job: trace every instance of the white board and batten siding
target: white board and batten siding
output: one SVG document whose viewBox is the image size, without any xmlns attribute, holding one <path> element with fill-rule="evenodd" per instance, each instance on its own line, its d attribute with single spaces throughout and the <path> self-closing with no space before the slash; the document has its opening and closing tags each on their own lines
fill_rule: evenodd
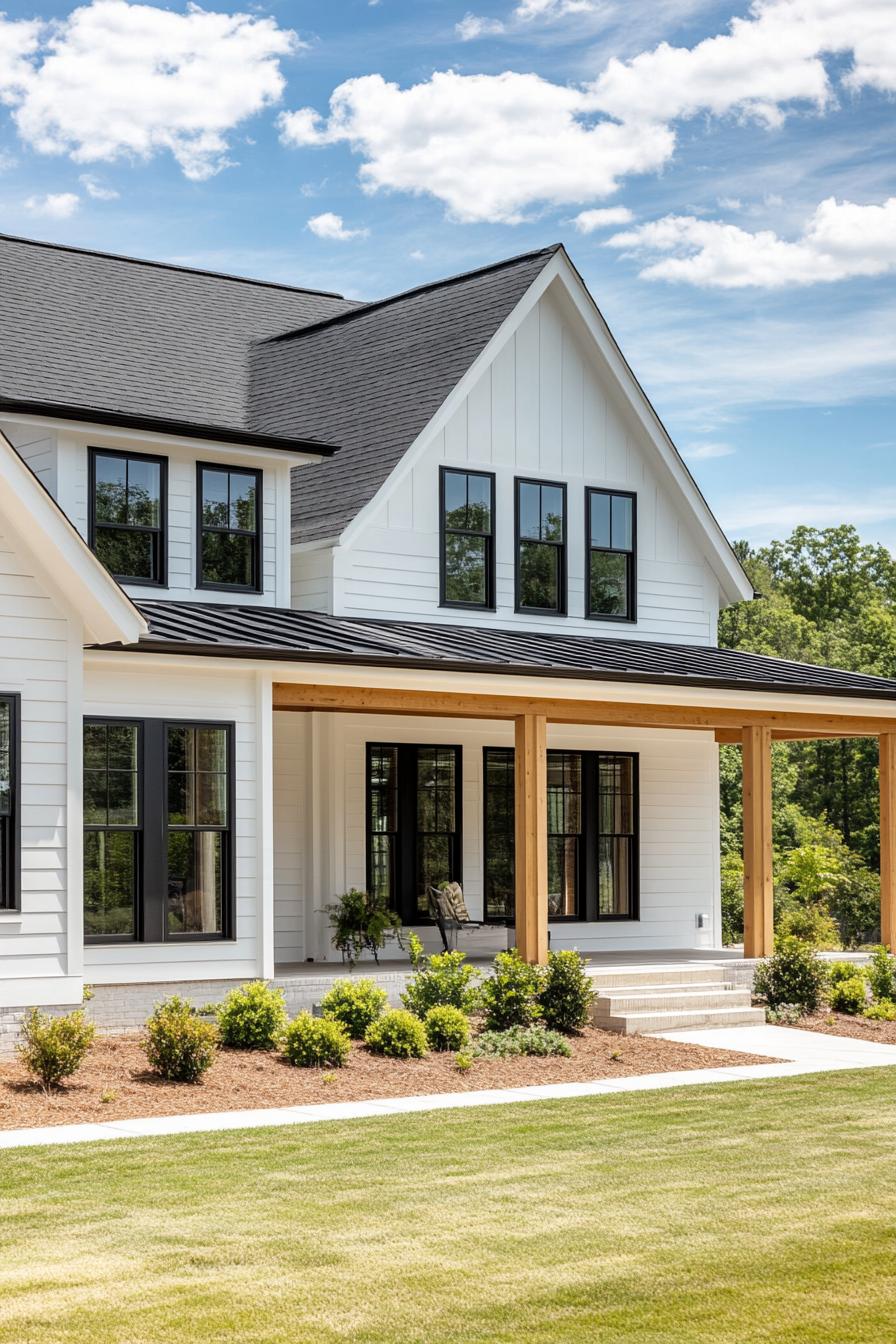
<svg viewBox="0 0 896 1344">
<path fill-rule="evenodd" d="M 699 524 L 675 505 L 659 471 L 654 449 L 614 381 L 603 373 L 591 339 L 569 301 L 550 288 L 495 352 L 443 427 L 423 437 L 337 547 L 293 550 L 293 606 L 341 615 L 426 620 L 696 644 L 714 643 L 720 598 L 719 585 L 701 545 Z M 445 465 L 496 473 L 496 614 L 439 608 L 439 468 Z M 568 617 L 514 614 L 514 478 L 520 476 L 567 483 Z M 585 620 L 585 487 L 619 488 L 637 493 L 638 575 L 637 624 Z"/>
</svg>

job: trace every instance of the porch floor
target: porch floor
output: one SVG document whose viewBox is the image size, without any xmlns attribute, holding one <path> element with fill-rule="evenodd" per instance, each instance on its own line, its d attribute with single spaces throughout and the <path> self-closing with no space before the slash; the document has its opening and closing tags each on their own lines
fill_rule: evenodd
<svg viewBox="0 0 896 1344">
<path fill-rule="evenodd" d="M 722 965 L 743 960 L 743 949 L 738 947 L 719 949 L 679 949 L 647 951 L 584 952 L 589 972 L 611 971 L 621 968 L 681 969 L 689 965 Z M 368 976 L 406 974 L 410 972 L 409 960 L 405 958 L 383 958 L 377 963 L 365 960 L 357 964 L 352 972 L 346 964 L 334 961 L 283 963 L 275 966 L 275 980 L 338 978 L 350 975 Z M 467 958 L 470 965 L 486 967 L 492 963 L 493 955 L 479 955 L 472 953 Z"/>
</svg>

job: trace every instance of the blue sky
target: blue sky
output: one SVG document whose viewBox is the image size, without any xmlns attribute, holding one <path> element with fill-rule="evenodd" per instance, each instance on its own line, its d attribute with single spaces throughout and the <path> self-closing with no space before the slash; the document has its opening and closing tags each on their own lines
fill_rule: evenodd
<svg viewBox="0 0 896 1344">
<path fill-rule="evenodd" d="M 728 533 L 757 542 L 786 534 L 795 523 L 854 522 L 866 538 L 896 547 L 896 162 L 893 119 L 896 78 L 892 0 L 765 0 L 737 5 L 685 0 L 342 0 L 233 6 L 208 0 L 204 11 L 97 0 L 86 6 L 9 3 L 0 27 L 0 230 L 287 281 L 371 298 L 559 240 L 565 244 Z"/>
</svg>

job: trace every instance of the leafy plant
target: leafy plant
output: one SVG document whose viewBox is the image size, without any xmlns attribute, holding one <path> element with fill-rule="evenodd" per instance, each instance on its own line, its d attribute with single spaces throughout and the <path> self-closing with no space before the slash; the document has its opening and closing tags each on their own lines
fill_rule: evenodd
<svg viewBox="0 0 896 1344">
<path fill-rule="evenodd" d="M 570 1056 L 572 1052 L 569 1043 L 561 1033 L 546 1028 L 538 1024 L 526 1027 L 516 1026 L 504 1030 L 483 1032 L 474 1040 L 473 1054 L 481 1057 L 540 1056 Z"/>
<path fill-rule="evenodd" d="M 781 1004 L 774 1008 L 766 1008 L 766 1020 L 769 1024 L 786 1025 L 796 1025 L 804 1015 L 798 1006 L 791 1004 Z"/>
<path fill-rule="evenodd" d="M 339 1022 L 346 1030 L 352 1040 L 362 1040 L 368 1028 L 385 1010 L 388 1000 L 387 993 L 372 980 L 368 978 L 356 980 L 342 979 L 336 981 L 321 1001 L 322 1017 Z"/>
<path fill-rule="evenodd" d="M 425 956 L 418 938 L 412 934 L 410 941 L 411 960 L 416 972 L 400 996 L 405 1007 L 420 1018 L 425 1018 L 429 1010 L 436 1006 L 452 1006 L 467 1014 L 474 1011 L 478 997 L 477 983 L 479 976 L 475 968 L 467 964 L 465 954 L 459 950 Z"/>
<path fill-rule="evenodd" d="M 521 957 L 517 948 L 496 955 L 493 974 L 484 981 L 480 993 L 480 1000 L 486 1029 L 490 1031 L 503 1031 L 515 1026 L 526 1027 L 538 1020 L 542 1011 L 538 996 L 542 987 L 543 974 L 540 968 L 527 964 Z"/>
<path fill-rule="evenodd" d="M 896 1000 L 896 958 L 890 955 L 886 947 L 879 945 L 874 950 L 865 972 L 873 997 L 878 1000 Z"/>
<path fill-rule="evenodd" d="M 325 1018 L 315 1018 L 306 1011 L 298 1014 L 287 1029 L 283 1039 L 282 1052 L 289 1063 L 299 1067 L 313 1067 L 332 1068 L 344 1066 L 350 1052 L 350 1039 L 345 1029 L 339 1022 Z"/>
<path fill-rule="evenodd" d="M 230 991 L 216 1012 L 219 1035 L 222 1044 L 230 1048 L 248 1050 L 271 1050 L 277 1046 L 288 1021 L 283 990 L 270 985 L 264 981 L 252 981 Z"/>
<path fill-rule="evenodd" d="M 863 1010 L 862 1015 L 865 1019 L 884 1021 L 896 1021 L 896 1002 L 886 999 L 881 999 L 869 1005 Z"/>
<path fill-rule="evenodd" d="M 427 1037 L 423 1022 L 415 1014 L 403 1009 L 393 1009 L 386 1012 L 370 1026 L 365 1036 L 365 1043 L 373 1053 L 396 1058 L 422 1058 L 427 1049 Z"/>
<path fill-rule="evenodd" d="M 428 1011 L 424 1020 L 427 1041 L 430 1049 L 438 1052 L 462 1050 L 469 1043 L 470 1031 L 468 1019 L 461 1009 L 448 1004 L 437 1004 Z"/>
<path fill-rule="evenodd" d="M 214 1026 L 198 1017 L 191 1004 L 176 994 L 156 1006 L 146 1023 L 143 1047 L 151 1068 L 168 1081 L 193 1083 L 198 1082 L 214 1061 L 216 1053 L 217 1032 Z"/>
<path fill-rule="evenodd" d="M 857 975 L 850 979 L 841 980 L 831 987 L 829 998 L 830 1007 L 833 1011 L 853 1015 L 863 1012 L 868 1002 L 865 979 Z"/>
<path fill-rule="evenodd" d="M 802 906 L 794 906 L 784 911 L 777 922 L 778 937 L 796 937 L 814 949 L 822 951 L 834 950 L 840 946 L 840 934 L 836 923 L 827 910 L 818 905 L 813 904 Z"/>
<path fill-rule="evenodd" d="M 828 981 L 831 986 L 835 985 L 845 980 L 849 980 L 858 976 L 862 978 L 865 974 L 865 968 L 854 963 L 842 960 L 833 962 L 827 964 Z"/>
<path fill-rule="evenodd" d="M 793 937 L 777 939 L 775 954 L 757 966 L 754 978 L 754 993 L 774 1009 L 786 1004 L 796 1006 L 804 1012 L 814 1011 L 821 1001 L 827 982 L 826 968 L 815 953 L 808 945 Z"/>
<path fill-rule="evenodd" d="M 744 926 L 744 873 L 743 860 L 739 852 L 726 852 L 722 854 L 721 867 L 721 925 L 723 945 L 728 946 L 739 943 L 743 940 Z"/>
<path fill-rule="evenodd" d="M 456 1070 L 463 1073 L 468 1071 L 472 1068 L 474 1061 L 474 1056 L 470 1051 L 465 1049 L 458 1052 L 455 1057 L 454 1066 Z"/>
<path fill-rule="evenodd" d="M 546 1027 L 565 1033 L 571 1033 L 579 1030 L 588 1022 L 593 998 L 593 990 L 584 959 L 574 950 L 549 951 L 547 967 L 544 973 L 539 996 L 543 1021 Z"/>
<path fill-rule="evenodd" d="M 21 1026 L 21 1040 L 17 1047 L 17 1052 L 25 1068 L 36 1077 L 44 1091 L 48 1093 L 56 1089 L 63 1080 L 73 1075 L 81 1065 L 93 1042 L 96 1026 L 86 1020 L 81 1009 L 66 1015 L 54 1016 L 45 1014 L 35 1007 L 26 1014 Z"/>
<path fill-rule="evenodd" d="M 352 968 L 366 951 L 370 952 L 377 963 L 379 951 L 384 947 L 388 936 L 395 935 L 401 945 L 401 921 L 397 913 L 390 909 L 386 895 L 366 892 L 353 888 L 339 897 L 337 901 L 324 907 L 324 911 L 329 917 L 332 934 L 332 943 Z"/>
</svg>

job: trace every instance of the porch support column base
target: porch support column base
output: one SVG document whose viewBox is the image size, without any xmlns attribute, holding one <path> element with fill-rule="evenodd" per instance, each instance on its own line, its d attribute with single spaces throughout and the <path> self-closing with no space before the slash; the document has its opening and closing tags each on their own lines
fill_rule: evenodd
<svg viewBox="0 0 896 1344">
<path fill-rule="evenodd" d="M 896 948 L 896 732 L 886 732 L 879 735 L 880 821 L 880 890 L 881 942 L 892 951 Z"/>
<path fill-rule="evenodd" d="M 527 713 L 515 718 L 515 924 L 516 944 L 522 958 L 533 965 L 547 962 L 548 946 L 547 888 L 547 776 L 546 719 L 544 715 Z"/>
<path fill-rule="evenodd" d="M 744 899 L 744 955 L 748 958 L 767 957 L 773 953 L 773 921 L 772 787 L 771 774 L 771 728 L 750 726 L 742 730 Z"/>
</svg>

